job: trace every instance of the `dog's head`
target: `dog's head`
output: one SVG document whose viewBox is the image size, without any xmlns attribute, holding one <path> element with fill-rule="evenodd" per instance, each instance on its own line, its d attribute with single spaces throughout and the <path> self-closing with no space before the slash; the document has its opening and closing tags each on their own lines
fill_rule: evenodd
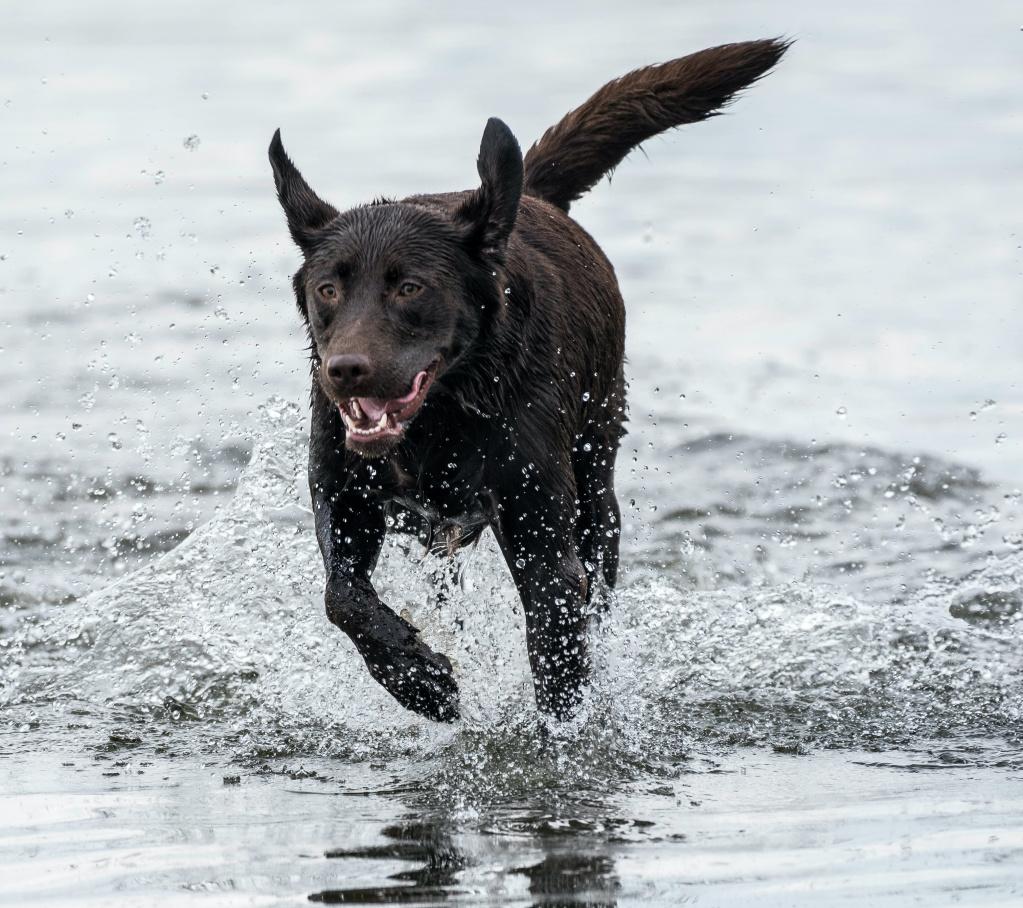
<svg viewBox="0 0 1023 908">
<path fill-rule="evenodd" d="M 363 456 L 383 456 L 397 444 L 429 395 L 432 384 L 469 354 L 494 308 L 502 305 L 497 278 L 508 239 L 514 227 L 522 186 L 522 155 L 516 140 L 504 122 L 491 118 L 483 135 L 478 161 L 481 186 L 447 206 L 415 202 L 379 202 L 340 213 L 316 195 L 287 156 L 277 130 L 268 149 L 277 190 L 293 238 L 305 259 L 294 280 L 297 302 L 310 330 L 317 378 L 329 399 L 338 407 L 346 428 L 346 445 Z"/>
</svg>

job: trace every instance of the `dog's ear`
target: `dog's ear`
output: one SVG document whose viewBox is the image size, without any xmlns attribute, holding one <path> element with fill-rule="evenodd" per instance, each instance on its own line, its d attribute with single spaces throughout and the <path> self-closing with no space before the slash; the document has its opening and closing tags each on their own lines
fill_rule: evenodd
<svg viewBox="0 0 1023 908">
<path fill-rule="evenodd" d="M 273 172 L 278 198 L 285 212 L 290 233 L 297 245 L 306 253 L 312 247 L 316 232 L 336 217 L 339 213 L 334 207 L 320 199 L 308 185 L 285 151 L 278 128 L 274 134 L 269 149 L 269 157 Z"/>
<path fill-rule="evenodd" d="M 506 242 L 514 227 L 523 183 L 523 164 L 521 151 L 518 142 L 506 124 L 497 118 L 490 118 L 482 137 L 477 167 L 482 183 L 456 211 L 456 220 L 466 227 L 467 241 L 482 253 L 502 257 Z"/>
</svg>

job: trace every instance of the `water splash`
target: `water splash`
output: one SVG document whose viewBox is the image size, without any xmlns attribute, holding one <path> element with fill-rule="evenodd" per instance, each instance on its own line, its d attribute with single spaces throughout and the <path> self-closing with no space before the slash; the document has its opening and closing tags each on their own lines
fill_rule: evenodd
<svg viewBox="0 0 1023 908">
<path fill-rule="evenodd" d="M 458 565 L 463 581 L 439 601 L 434 582 L 445 566 L 410 540 L 390 538 L 374 579 L 383 599 L 418 624 L 429 643 L 451 657 L 461 686 L 465 719 L 453 728 L 434 725 L 403 710 L 372 680 L 350 642 L 327 623 L 322 606 L 322 573 L 304 488 L 305 422 L 299 408 L 273 401 L 263 407 L 261 436 L 232 501 L 172 552 L 37 624 L 26 623 L 7 648 L 2 699 L 8 722 L 30 729 L 84 726 L 100 743 L 125 739 L 231 752 L 245 763 L 318 756 L 403 760 L 428 766 L 435 796 L 543 784 L 577 789 L 635 775 L 675 775 L 695 755 L 723 745 L 769 745 L 788 753 L 823 747 L 882 749 L 938 738 L 959 741 L 980 735 L 1015 740 L 1023 710 L 1023 676 L 1018 657 L 1023 641 L 1023 568 L 1018 545 L 958 578 L 935 577 L 896 601 L 868 602 L 813 580 L 699 591 L 669 573 L 627 581 L 595 634 L 596 678 L 580 716 L 564 726 L 548 726 L 534 710 L 520 605 L 496 547 L 488 537 Z"/>
</svg>

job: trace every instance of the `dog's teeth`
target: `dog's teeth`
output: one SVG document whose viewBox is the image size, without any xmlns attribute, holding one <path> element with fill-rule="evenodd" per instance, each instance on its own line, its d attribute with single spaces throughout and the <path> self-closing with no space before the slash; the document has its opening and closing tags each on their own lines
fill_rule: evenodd
<svg viewBox="0 0 1023 908">
<path fill-rule="evenodd" d="M 362 419 L 364 415 L 360 405 L 357 399 L 352 399 L 351 404 L 353 413 L 356 419 Z"/>
<path fill-rule="evenodd" d="M 382 413 L 376 427 L 378 430 L 386 428 L 388 420 L 388 414 L 386 413 Z"/>
</svg>

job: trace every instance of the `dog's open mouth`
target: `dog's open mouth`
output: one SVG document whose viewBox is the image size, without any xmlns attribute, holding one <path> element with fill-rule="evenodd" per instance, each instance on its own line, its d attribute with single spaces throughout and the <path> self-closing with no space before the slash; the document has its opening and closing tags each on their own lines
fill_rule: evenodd
<svg viewBox="0 0 1023 908">
<path fill-rule="evenodd" d="M 344 399 L 337 405 L 347 431 L 349 442 L 357 446 L 399 440 L 407 425 L 420 409 L 436 374 L 437 363 L 434 363 L 414 376 L 409 393 L 399 398 L 388 399 L 365 397 L 356 397 Z"/>
</svg>

